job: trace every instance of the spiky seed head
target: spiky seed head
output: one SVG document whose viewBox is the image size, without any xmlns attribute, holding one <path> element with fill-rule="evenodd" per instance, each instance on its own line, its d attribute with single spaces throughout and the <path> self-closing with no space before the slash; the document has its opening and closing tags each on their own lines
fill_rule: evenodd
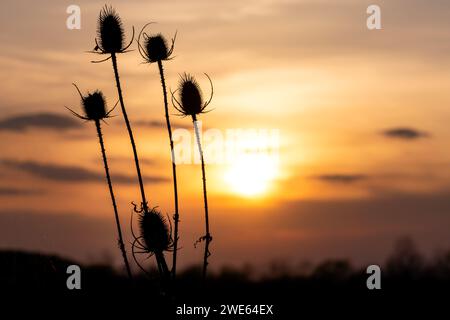
<svg viewBox="0 0 450 320">
<path fill-rule="evenodd" d="M 170 250 L 172 242 L 172 238 L 170 232 L 166 219 L 162 215 L 156 208 L 151 209 L 145 209 L 141 216 L 140 215 L 139 224 L 141 235 L 144 241 L 147 250 L 152 253 L 166 251 Z"/>
<path fill-rule="evenodd" d="M 105 6 L 101 11 L 99 16 L 97 33 L 98 33 L 98 45 L 100 50 L 104 53 L 118 53 L 124 51 L 124 32 L 122 23 L 120 17 L 112 7 Z"/>
<path fill-rule="evenodd" d="M 101 91 L 98 90 L 92 93 L 88 93 L 88 95 L 83 97 L 82 102 L 83 107 L 85 116 L 88 120 L 92 120 L 96 121 L 101 120 L 107 118 L 108 114 L 106 110 L 106 105 L 104 96 Z"/>
<path fill-rule="evenodd" d="M 183 115 L 187 115 L 194 116 L 199 114 L 203 112 L 204 107 L 202 95 L 201 90 L 197 82 L 194 77 L 189 74 L 185 74 L 181 76 L 179 87 L 180 108 Z"/>
<path fill-rule="evenodd" d="M 169 59 L 170 54 L 170 50 L 168 47 L 166 39 L 160 34 L 150 36 L 145 39 L 144 46 L 146 54 L 146 58 L 147 62 L 151 63 L 165 60 Z"/>
</svg>

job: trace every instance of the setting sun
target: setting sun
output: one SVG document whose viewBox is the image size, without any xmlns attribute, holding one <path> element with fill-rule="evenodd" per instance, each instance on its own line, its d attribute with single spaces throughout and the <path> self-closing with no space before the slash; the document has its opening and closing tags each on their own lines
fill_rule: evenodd
<svg viewBox="0 0 450 320">
<path fill-rule="evenodd" d="M 229 185 L 234 193 L 247 197 L 254 197 L 268 192 L 274 179 L 278 172 L 278 164 L 274 157 L 266 154 L 247 154 L 241 156 L 235 160 L 235 162 L 229 166 L 228 170 L 225 171 L 225 180 Z"/>
</svg>

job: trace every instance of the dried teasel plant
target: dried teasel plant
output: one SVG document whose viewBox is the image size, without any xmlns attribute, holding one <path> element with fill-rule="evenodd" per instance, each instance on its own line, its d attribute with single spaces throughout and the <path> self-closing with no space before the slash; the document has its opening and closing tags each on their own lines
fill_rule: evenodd
<svg viewBox="0 0 450 320">
<path fill-rule="evenodd" d="M 172 55 L 176 38 L 176 33 L 171 42 L 171 46 L 169 47 L 166 40 L 162 34 L 148 35 L 145 31 L 146 27 L 152 23 L 149 23 L 144 26 L 139 34 L 137 41 L 138 45 L 138 49 L 145 63 L 151 64 L 153 63 L 157 63 L 159 71 L 163 95 L 165 116 L 169 139 L 169 143 L 171 154 L 173 183 L 174 191 L 174 206 L 175 212 L 173 217 L 174 221 L 174 243 L 172 267 L 172 277 L 175 278 L 176 274 L 178 241 L 179 237 L 178 234 L 179 216 L 178 193 L 176 163 L 170 118 L 169 114 L 167 92 L 166 83 L 164 74 L 163 61 L 167 61 L 172 59 L 171 55 Z"/>
<path fill-rule="evenodd" d="M 102 62 L 113 58 L 113 55 L 120 53 L 126 53 L 134 40 L 134 26 L 132 29 L 133 34 L 130 42 L 125 46 L 125 36 L 121 19 L 115 10 L 115 9 L 110 6 L 105 5 L 99 14 L 97 32 L 97 38 L 95 38 L 95 42 L 96 46 L 92 52 L 100 54 L 109 54 L 112 55 L 103 60 L 92 62 Z"/>
<path fill-rule="evenodd" d="M 103 94 L 101 91 L 97 90 L 84 96 L 82 94 L 77 86 L 73 84 L 77 90 L 80 96 L 84 115 L 80 115 L 71 109 L 67 108 L 72 114 L 81 119 L 88 121 L 94 121 L 96 128 L 102 155 L 107 182 L 114 211 L 115 220 L 118 234 L 118 244 L 123 258 L 127 273 L 131 280 L 132 275 L 126 252 L 122 234 L 120 222 L 117 205 L 111 179 L 103 138 L 100 121 L 105 121 L 105 119 L 109 118 L 112 111 L 115 109 L 115 105 L 111 110 L 107 111 L 105 99 Z"/>
<path fill-rule="evenodd" d="M 148 257 L 155 256 L 159 272 L 163 280 L 167 284 L 171 274 L 168 267 L 163 253 L 173 251 L 173 247 L 172 226 L 169 219 L 164 218 L 160 211 L 155 207 L 151 209 L 142 206 L 138 209 L 138 205 L 135 205 L 134 212 L 138 214 L 139 236 L 136 235 L 133 226 L 133 212 L 131 217 L 131 230 L 134 240 L 132 244 L 132 254 L 136 263 L 144 273 L 148 273 L 141 265 L 136 257 L 136 254 L 146 254 Z"/>
<path fill-rule="evenodd" d="M 172 99 L 172 103 L 175 109 L 179 112 L 181 117 L 191 116 L 194 122 L 198 121 L 197 120 L 197 116 L 200 114 L 210 112 L 205 110 L 209 105 L 213 97 L 214 91 L 213 85 L 209 75 L 205 73 L 205 75 L 208 79 L 210 83 L 211 91 L 210 97 L 208 101 L 204 102 L 202 92 L 198 83 L 194 77 L 189 74 L 185 73 L 179 77 L 180 79 L 178 87 L 175 91 L 171 92 Z M 175 95 L 178 91 L 179 95 L 179 99 L 176 98 Z"/>
<path fill-rule="evenodd" d="M 100 54 L 107 54 L 110 56 L 105 59 L 98 61 L 92 61 L 96 63 L 107 61 L 111 58 L 112 62 L 116 85 L 123 117 L 127 128 L 133 152 L 143 206 L 147 208 L 147 201 L 145 193 L 143 180 L 141 172 L 137 150 L 130 122 L 127 113 L 124 102 L 119 75 L 117 61 L 117 54 L 126 52 L 131 45 L 134 39 L 134 27 L 132 38 L 128 45 L 125 45 L 125 37 L 122 22 L 116 11 L 111 7 L 105 6 L 101 11 L 98 20 L 98 26 L 97 30 L 98 38 L 95 39 L 96 46 L 92 52 Z"/>
<path fill-rule="evenodd" d="M 172 37 L 170 48 L 167 41 L 163 35 L 159 33 L 152 35 L 148 35 L 145 30 L 152 22 L 145 24 L 140 33 L 137 40 L 139 52 L 144 60 L 144 63 L 158 63 L 163 61 L 167 61 L 173 59 L 172 55 L 176 39 L 177 34 L 176 32 L 173 38 Z M 143 39 L 141 42 L 141 38 Z"/>
<path fill-rule="evenodd" d="M 202 93 L 198 83 L 192 75 L 186 73 L 182 75 L 181 74 L 178 89 L 171 93 L 172 99 L 172 103 L 175 109 L 179 111 L 182 117 L 191 116 L 193 123 L 198 149 L 200 154 L 202 173 L 203 193 L 205 216 L 205 235 L 199 238 L 198 242 L 205 241 L 205 248 L 203 262 L 203 268 L 202 273 L 204 279 L 206 275 L 208 263 L 208 258 L 211 254 L 209 250 L 209 245 L 212 240 L 210 232 L 206 182 L 206 176 L 203 152 L 200 139 L 200 135 L 197 123 L 197 116 L 208 111 L 205 111 L 212 99 L 214 91 L 212 82 L 209 76 L 205 73 L 206 76 L 210 82 L 211 90 L 210 98 L 204 103 Z M 178 91 L 179 95 L 178 100 L 175 95 Z"/>
</svg>

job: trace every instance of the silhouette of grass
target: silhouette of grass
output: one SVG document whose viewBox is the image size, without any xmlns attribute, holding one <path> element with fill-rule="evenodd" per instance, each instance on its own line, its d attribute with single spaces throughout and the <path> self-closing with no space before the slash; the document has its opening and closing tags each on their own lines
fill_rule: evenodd
<svg viewBox="0 0 450 320">
<path fill-rule="evenodd" d="M 191 116 L 192 118 L 197 143 L 201 159 L 203 193 L 205 216 L 205 235 L 199 238 L 196 243 L 198 242 L 205 241 L 205 249 L 204 253 L 202 275 L 205 280 L 208 263 L 208 259 L 211 254 L 209 250 L 209 245 L 212 240 L 209 225 L 209 218 L 207 197 L 206 176 L 204 159 L 197 122 L 197 115 L 207 112 L 205 110 L 212 100 L 213 94 L 213 87 L 212 82 L 208 75 L 205 74 L 209 80 L 211 85 L 211 95 L 208 101 L 203 102 L 202 94 L 199 86 L 196 80 L 190 75 L 185 73 L 185 74 L 181 76 L 179 86 L 175 92 L 171 92 L 172 96 L 172 105 L 180 112 L 181 116 Z M 176 99 L 175 94 L 179 90 L 179 100 Z"/>
<path fill-rule="evenodd" d="M 100 54 L 110 54 L 108 58 L 98 61 L 92 61 L 95 62 L 102 62 L 111 59 L 121 108 L 123 117 L 126 125 L 132 147 L 141 195 L 143 206 L 147 209 L 147 201 L 145 193 L 143 180 L 141 172 L 137 150 L 131 126 L 124 103 L 119 74 L 117 62 L 117 53 L 125 53 L 132 43 L 134 39 L 134 27 L 132 38 L 129 44 L 125 47 L 124 40 L 125 39 L 122 23 L 120 18 L 113 8 L 105 6 L 100 13 L 98 21 L 98 38 L 95 39 L 96 46 L 93 52 Z"/>
<path fill-rule="evenodd" d="M 170 49 L 164 37 L 160 34 L 149 36 L 144 32 L 145 28 L 150 24 L 146 24 L 142 29 L 137 40 L 139 52 L 143 58 L 145 63 L 157 63 L 159 71 L 163 93 L 165 116 L 169 139 L 171 155 L 174 192 L 174 205 L 175 209 L 174 220 L 174 244 L 172 268 L 172 278 L 176 277 L 178 239 L 179 211 L 176 166 L 176 161 L 174 151 L 174 146 L 170 119 L 169 115 L 167 94 L 166 83 L 164 73 L 163 65 L 162 61 L 166 61 L 171 60 L 171 56 L 173 51 L 176 37 L 176 33 L 172 41 Z M 141 35 L 143 38 L 143 45 L 140 41 Z"/>
<path fill-rule="evenodd" d="M 83 96 L 77 86 L 74 84 L 81 98 L 84 114 L 84 116 L 80 115 L 72 110 L 69 109 L 74 115 L 81 119 L 89 121 L 94 121 L 96 128 L 102 155 L 107 182 L 114 211 L 118 234 L 118 242 L 122 255 L 128 276 L 131 280 L 132 275 L 129 263 L 127 257 L 122 235 L 117 206 L 112 184 L 103 138 L 100 121 L 104 121 L 109 115 L 115 107 L 107 112 L 105 100 L 102 92 L 97 90 L 93 93 L 88 93 L 88 96 Z"/>
</svg>

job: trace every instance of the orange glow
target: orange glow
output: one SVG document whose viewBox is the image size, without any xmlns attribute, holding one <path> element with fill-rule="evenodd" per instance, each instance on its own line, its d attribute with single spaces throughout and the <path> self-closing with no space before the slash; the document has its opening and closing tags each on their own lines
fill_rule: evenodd
<svg viewBox="0 0 450 320">
<path fill-rule="evenodd" d="M 278 165 L 274 159 L 268 155 L 249 154 L 240 156 L 233 164 L 231 164 L 224 174 L 224 179 L 230 187 L 233 192 L 246 197 L 252 197 L 262 195 L 270 190 L 273 180 L 277 177 L 278 171 Z"/>
</svg>

